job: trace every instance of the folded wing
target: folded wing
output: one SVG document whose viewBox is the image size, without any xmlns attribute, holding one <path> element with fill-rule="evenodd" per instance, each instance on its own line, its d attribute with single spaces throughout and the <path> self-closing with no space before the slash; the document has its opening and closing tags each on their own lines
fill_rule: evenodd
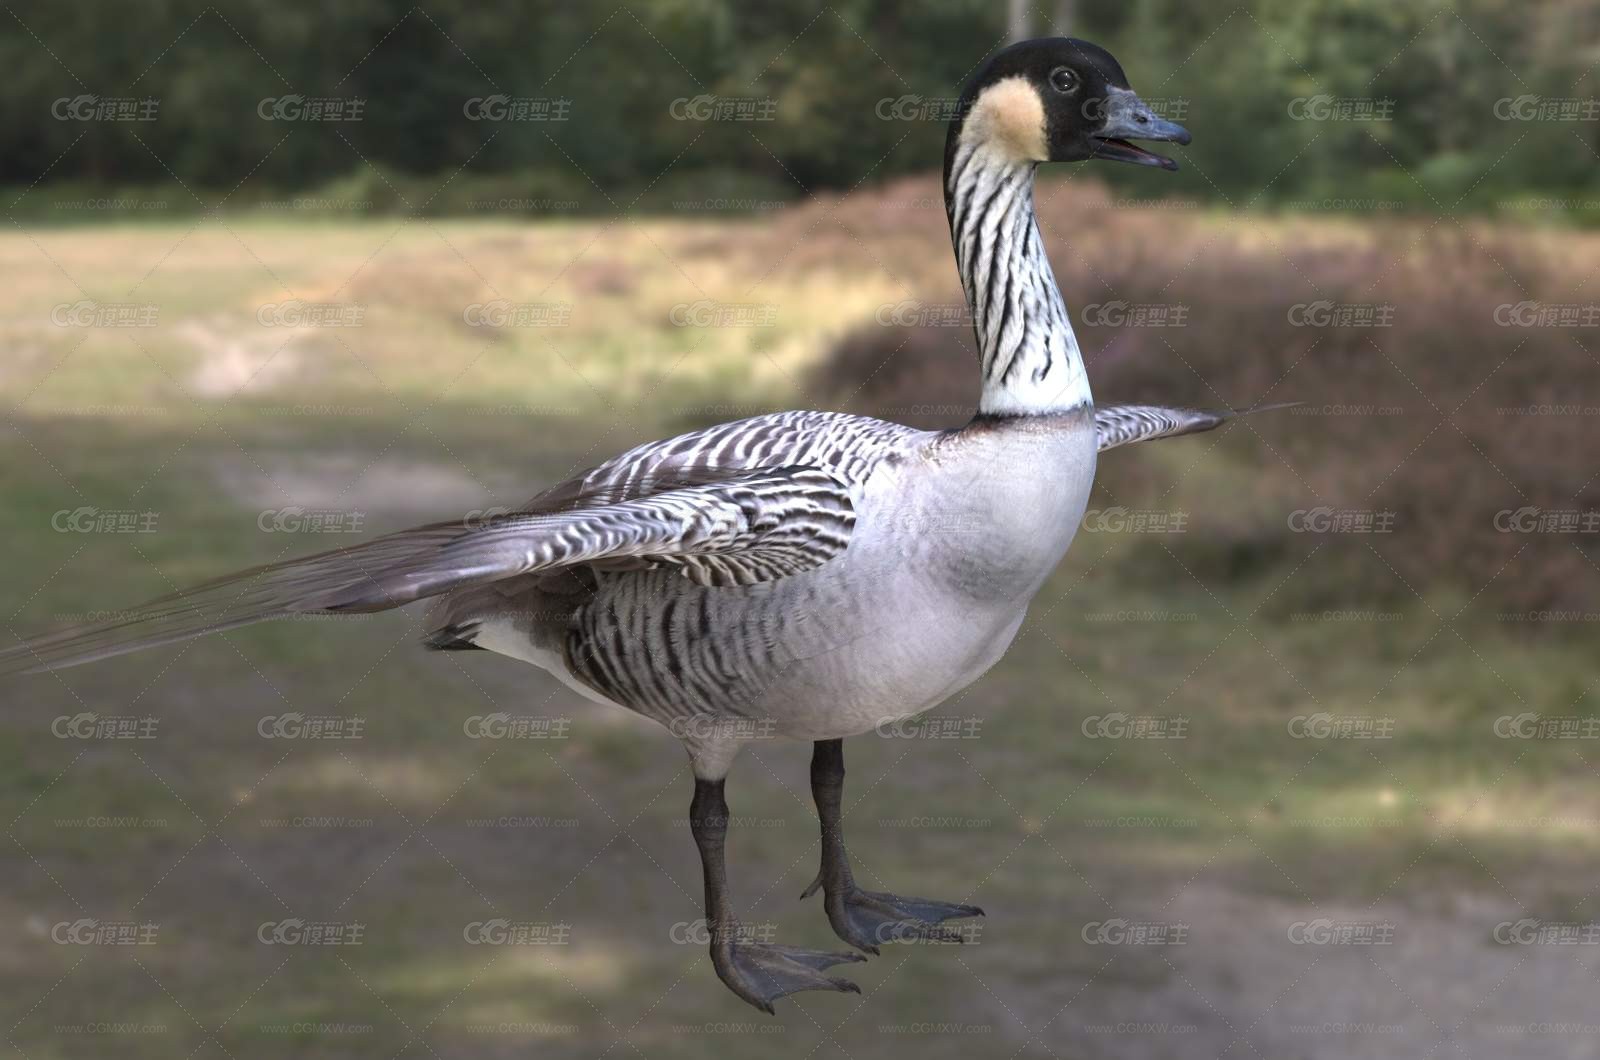
<svg viewBox="0 0 1600 1060">
<path fill-rule="evenodd" d="M 578 492 L 561 495 L 562 510 L 544 509 L 506 514 L 472 526 L 459 521 L 415 528 L 355 546 L 242 572 L 150 602 L 111 621 L 75 627 L 38 637 L 0 652 L 0 673 L 56 669 L 294 614 L 379 612 L 432 596 L 557 567 L 630 560 L 642 566 L 672 566 L 702 585 L 743 585 L 785 577 L 820 565 L 846 548 L 855 518 L 847 485 L 829 472 L 807 467 L 780 467 L 741 472 L 621 500 Z"/>
</svg>

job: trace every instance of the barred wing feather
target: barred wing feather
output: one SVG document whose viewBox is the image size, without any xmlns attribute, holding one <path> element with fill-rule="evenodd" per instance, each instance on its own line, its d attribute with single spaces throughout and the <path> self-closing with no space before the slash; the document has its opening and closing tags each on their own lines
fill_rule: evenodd
<svg viewBox="0 0 1600 1060">
<path fill-rule="evenodd" d="M 717 481 L 693 482 L 622 500 L 603 492 L 564 491 L 558 498 L 563 506 L 501 515 L 472 527 L 458 521 L 419 527 L 362 544 L 242 572 L 150 602 L 113 620 L 47 633 L 0 652 L 0 673 L 51 670 L 294 614 L 380 612 L 424 598 L 552 568 L 621 559 L 677 567 L 690 580 L 708 586 L 743 585 L 780 578 L 819 566 L 845 549 L 855 520 L 848 485 L 830 472 L 810 467 L 778 467 L 723 474 Z"/>
<path fill-rule="evenodd" d="M 1209 431 L 1237 416 L 1296 406 L 1300 401 L 1254 406 L 1242 409 L 1222 409 L 1214 410 L 1168 407 L 1149 405 L 1116 405 L 1096 407 L 1095 414 L 1099 451 L 1103 452 L 1125 445 L 1167 437 Z"/>
</svg>

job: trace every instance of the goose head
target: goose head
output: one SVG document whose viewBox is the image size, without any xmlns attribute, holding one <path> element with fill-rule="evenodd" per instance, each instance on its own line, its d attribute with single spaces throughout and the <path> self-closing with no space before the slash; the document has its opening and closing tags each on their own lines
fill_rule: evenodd
<svg viewBox="0 0 1600 1060">
<path fill-rule="evenodd" d="M 1118 61 L 1108 52 L 1092 43 L 1068 37 L 1021 41 L 997 53 L 974 78 L 963 95 L 949 140 L 949 150 L 966 143 L 987 148 L 1015 162 L 1072 162 L 1099 159 L 1177 170 L 1177 162 L 1129 142 L 1135 140 L 1189 144 L 1191 136 L 1182 126 L 1162 118 L 1133 91 Z"/>
</svg>

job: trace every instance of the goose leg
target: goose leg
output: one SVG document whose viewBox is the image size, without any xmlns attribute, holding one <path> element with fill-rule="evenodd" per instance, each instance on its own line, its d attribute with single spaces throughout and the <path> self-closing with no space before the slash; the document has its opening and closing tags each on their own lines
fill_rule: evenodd
<svg viewBox="0 0 1600 1060">
<path fill-rule="evenodd" d="M 815 741 L 811 770 L 812 789 L 821 824 L 822 860 L 818 876 L 800 897 L 805 898 L 823 888 L 826 913 L 838 937 L 866 953 L 877 954 L 882 943 L 911 939 L 961 942 L 960 932 L 938 926 L 946 920 L 984 915 L 980 907 L 864 890 L 854 882 L 842 835 L 841 814 L 844 769 L 841 740 Z"/>
<path fill-rule="evenodd" d="M 827 952 L 753 941 L 742 930 L 729 900 L 724 856 L 728 811 L 724 796 L 724 779 L 712 781 L 698 778 L 690 812 L 691 827 L 701 856 L 705 886 L 705 916 L 710 938 L 710 952 L 717 975 L 739 997 L 771 1015 L 775 1000 L 801 990 L 823 989 L 859 992 L 859 987 L 847 980 L 823 974 L 823 970 L 835 964 L 865 960 L 857 954 Z"/>
</svg>

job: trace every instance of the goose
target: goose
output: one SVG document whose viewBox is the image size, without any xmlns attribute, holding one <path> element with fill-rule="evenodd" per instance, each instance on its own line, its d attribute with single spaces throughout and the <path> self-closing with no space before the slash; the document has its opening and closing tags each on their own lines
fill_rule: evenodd
<svg viewBox="0 0 1600 1060">
<path fill-rule="evenodd" d="M 1084 40 L 1053 38 L 1021 42 L 999 51 L 971 78 L 948 129 L 942 177 L 954 254 L 978 340 L 981 395 L 974 418 L 959 429 L 931 431 L 834 411 L 797 411 L 757 416 L 639 446 L 539 495 L 514 514 L 422 526 L 340 549 L 234 574 L 146 604 L 113 620 L 40 635 L 0 652 L 0 672 L 47 671 L 288 615 L 373 613 L 428 599 L 426 648 L 493 651 L 541 667 L 585 698 L 631 710 L 666 726 L 686 747 L 694 780 L 689 822 L 704 870 L 704 909 L 713 969 L 736 996 L 770 1014 L 777 998 L 812 989 L 860 991 L 828 970 L 899 940 L 951 937 L 950 921 L 983 915 L 978 906 L 865 890 L 854 880 L 842 830 L 843 740 L 922 713 L 973 682 L 999 660 L 1021 627 L 1029 603 L 1066 552 L 1084 515 L 1100 452 L 1128 444 L 1215 428 L 1234 412 L 1141 405 L 1095 407 L 1083 360 L 1034 215 L 1033 178 L 1040 163 L 1105 160 L 1176 170 L 1176 163 L 1129 141 L 1189 143 L 1190 134 L 1143 103 L 1110 53 Z M 854 951 L 828 952 L 763 941 L 742 928 L 727 884 L 725 779 L 745 743 L 768 735 L 813 743 L 810 779 L 821 832 L 819 873 L 801 897 L 820 892 L 831 928 Z"/>
</svg>

